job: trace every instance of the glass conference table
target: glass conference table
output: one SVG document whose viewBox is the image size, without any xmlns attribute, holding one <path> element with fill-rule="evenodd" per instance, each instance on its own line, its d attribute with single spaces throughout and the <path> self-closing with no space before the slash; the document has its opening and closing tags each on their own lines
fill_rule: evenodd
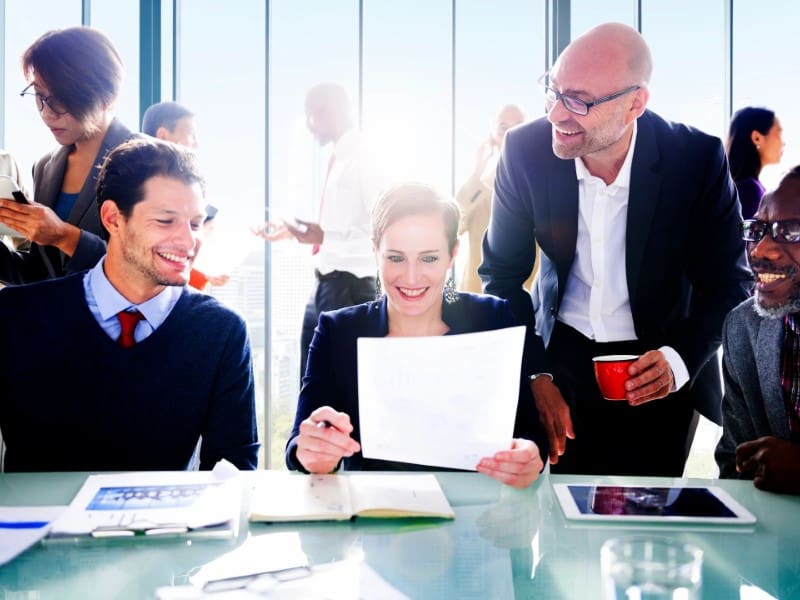
<svg viewBox="0 0 800 600">
<path fill-rule="evenodd" d="M 247 538 L 275 532 L 297 531 L 311 565 L 323 566 L 357 558 L 364 567 L 350 584 L 353 598 L 576 598 L 600 598 L 600 547 L 607 538 L 642 532 L 641 528 L 567 522 L 550 486 L 554 482 L 630 483 L 640 485 L 686 484 L 687 480 L 651 478 L 569 476 L 544 474 L 530 489 L 514 491 L 476 473 L 436 473 L 456 515 L 455 520 L 356 519 L 352 521 L 293 524 L 243 524 L 237 538 L 224 540 L 199 538 L 46 541 L 37 545 L 0 568 L 0 598 L 28 599 L 104 598 L 155 598 L 158 587 L 186 584 L 188 575 L 202 565 L 234 549 Z M 760 492 L 748 481 L 688 480 L 689 484 L 715 484 L 721 486 L 757 517 L 757 525 L 742 528 L 650 526 L 645 533 L 691 542 L 704 550 L 703 598 L 800 598 L 800 498 Z M 83 483 L 84 473 L 58 474 L 0 474 L 0 505 L 67 504 Z"/>
</svg>

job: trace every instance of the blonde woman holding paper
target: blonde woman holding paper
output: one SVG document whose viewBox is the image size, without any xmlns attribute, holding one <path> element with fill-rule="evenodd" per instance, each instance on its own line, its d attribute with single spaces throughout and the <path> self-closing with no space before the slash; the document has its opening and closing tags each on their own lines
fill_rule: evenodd
<svg viewBox="0 0 800 600">
<path fill-rule="evenodd" d="M 372 231 L 381 292 L 377 301 L 322 314 L 311 344 L 307 369 L 300 394 L 294 426 L 286 447 L 286 460 L 288 468 L 314 473 L 327 473 L 341 467 L 347 470 L 437 470 L 430 466 L 365 458 L 362 453 L 358 404 L 357 339 L 364 337 L 405 337 L 449 335 L 501 329 L 516 325 L 508 303 L 495 297 L 456 292 L 452 278 L 452 267 L 456 252 L 459 211 L 455 203 L 442 197 L 430 186 L 407 182 L 389 190 L 377 201 L 372 214 Z M 513 440 L 509 440 L 508 448 L 478 460 L 476 470 L 513 487 L 524 488 L 534 482 L 543 468 L 542 456 L 547 456 L 547 442 L 539 420 L 526 375 L 528 371 L 523 355 Z M 407 431 L 408 436 L 418 435 L 416 431 Z"/>
</svg>

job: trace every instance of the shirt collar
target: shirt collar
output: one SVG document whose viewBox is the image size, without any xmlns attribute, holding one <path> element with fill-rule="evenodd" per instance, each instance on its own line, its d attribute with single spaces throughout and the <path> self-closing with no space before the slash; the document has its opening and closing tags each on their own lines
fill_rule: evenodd
<svg viewBox="0 0 800 600">
<path fill-rule="evenodd" d="M 633 131 L 627 153 L 624 161 L 616 178 L 608 187 L 614 187 L 628 189 L 630 185 L 630 179 L 633 155 L 634 153 L 638 130 L 637 123 L 637 119 L 633 121 Z M 594 177 L 587 169 L 581 157 L 575 157 L 575 161 L 577 180 L 589 180 Z"/>
<path fill-rule="evenodd" d="M 89 273 L 89 284 L 102 319 L 106 320 L 111 318 L 121 311 L 135 309 L 142 313 L 147 322 L 155 329 L 162 324 L 174 304 L 183 291 L 183 286 L 167 286 L 155 296 L 138 305 L 131 302 L 116 290 L 104 273 L 104 256 Z"/>
<path fill-rule="evenodd" d="M 333 149 L 333 154 L 337 160 L 348 157 L 357 151 L 359 136 L 358 132 L 353 128 L 352 128 L 345 131 L 334 144 Z"/>
</svg>

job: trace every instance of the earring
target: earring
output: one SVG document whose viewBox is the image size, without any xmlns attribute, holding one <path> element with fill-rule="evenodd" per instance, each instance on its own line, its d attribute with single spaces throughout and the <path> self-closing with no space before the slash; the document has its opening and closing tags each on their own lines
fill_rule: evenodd
<svg viewBox="0 0 800 600">
<path fill-rule="evenodd" d="M 444 299 L 446 303 L 451 304 L 455 303 L 458 298 L 456 293 L 454 276 L 452 270 L 451 270 L 445 283 L 444 290 Z"/>
<path fill-rule="evenodd" d="M 376 275 L 376 295 L 375 297 L 376 301 L 380 301 L 382 299 L 383 293 L 380 277 L 379 275 Z"/>
<path fill-rule="evenodd" d="M 760 144 L 756 144 L 755 146 L 757 150 L 760 150 Z"/>
</svg>

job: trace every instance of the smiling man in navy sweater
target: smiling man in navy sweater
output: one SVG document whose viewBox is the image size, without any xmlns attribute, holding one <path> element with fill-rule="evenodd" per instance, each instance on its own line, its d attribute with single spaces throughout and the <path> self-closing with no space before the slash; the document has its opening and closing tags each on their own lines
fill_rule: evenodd
<svg viewBox="0 0 800 600">
<path fill-rule="evenodd" d="M 201 241 L 205 187 L 192 152 L 155 140 L 133 140 L 118 147 L 107 157 L 98 180 L 97 199 L 102 224 L 108 235 L 108 254 L 90 271 L 59 279 L 0 290 L 0 429 L 7 446 L 5 469 L 11 471 L 179 470 L 187 467 L 201 436 L 200 467 L 208 470 L 223 457 L 242 469 L 256 468 L 258 444 L 254 406 L 254 386 L 249 343 L 243 319 L 207 295 L 192 292 L 185 286 Z"/>
</svg>

